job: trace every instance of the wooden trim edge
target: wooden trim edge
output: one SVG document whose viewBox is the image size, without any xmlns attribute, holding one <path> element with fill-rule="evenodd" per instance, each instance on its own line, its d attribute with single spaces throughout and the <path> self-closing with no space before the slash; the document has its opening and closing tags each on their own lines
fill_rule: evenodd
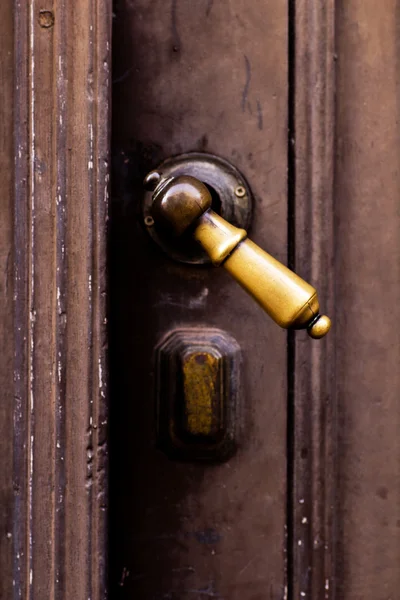
<svg viewBox="0 0 400 600">
<path fill-rule="evenodd" d="M 335 0 L 320 3 L 309 0 L 293 0 L 292 5 L 293 32 L 292 47 L 293 74 L 291 84 L 292 132 L 289 146 L 293 161 L 292 202 L 293 266 L 297 272 L 317 288 L 321 309 L 335 321 L 334 278 L 334 200 L 333 196 L 335 53 Z M 336 410 L 335 405 L 334 352 L 335 326 L 324 340 L 316 342 L 299 335 L 292 340 L 292 364 L 294 368 L 290 402 L 293 417 L 292 464 L 292 493 L 290 554 L 291 558 L 291 598 L 331 599 L 335 597 L 335 579 L 334 575 L 335 549 L 334 521 Z"/>
<path fill-rule="evenodd" d="M 106 230 L 108 208 L 111 3 L 99 0 L 53 0 L 45 9 L 35 0 L 24 3 L 15 0 L 15 91 L 14 326 L 15 353 L 14 376 L 15 407 L 14 418 L 14 597 L 97 599 L 106 598 L 107 439 Z"/>
</svg>

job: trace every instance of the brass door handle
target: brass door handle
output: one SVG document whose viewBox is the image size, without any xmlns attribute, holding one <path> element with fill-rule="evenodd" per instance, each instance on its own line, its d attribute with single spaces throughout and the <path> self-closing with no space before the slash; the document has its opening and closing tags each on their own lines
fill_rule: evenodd
<svg viewBox="0 0 400 600">
<path fill-rule="evenodd" d="M 316 290 L 292 271 L 248 239 L 246 231 L 232 225 L 211 209 L 212 198 L 207 187 L 196 178 L 188 176 L 180 176 L 163 179 L 158 172 L 154 171 L 147 175 L 144 183 L 147 188 L 153 190 L 152 216 L 156 225 L 166 228 L 175 235 L 180 236 L 190 229 L 195 238 L 206 251 L 214 265 L 222 265 L 237 281 L 282 328 L 306 329 L 312 338 L 321 338 L 329 331 L 331 324 L 329 317 L 320 314 Z"/>
</svg>

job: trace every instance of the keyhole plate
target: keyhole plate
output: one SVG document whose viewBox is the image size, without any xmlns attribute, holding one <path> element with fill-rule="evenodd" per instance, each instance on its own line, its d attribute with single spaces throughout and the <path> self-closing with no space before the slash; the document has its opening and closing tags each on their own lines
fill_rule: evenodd
<svg viewBox="0 0 400 600">
<path fill-rule="evenodd" d="M 155 351 L 156 367 L 156 397 L 157 444 L 171 459 L 188 461 L 222 462 L 229 459 L 236 451 L 240 440 L 241 420 L 241 352 L 237 341 L 228 333 L 219 329 L 203 327 L 189 327 L 171 330 L 158 344 Z"/>
</svg>

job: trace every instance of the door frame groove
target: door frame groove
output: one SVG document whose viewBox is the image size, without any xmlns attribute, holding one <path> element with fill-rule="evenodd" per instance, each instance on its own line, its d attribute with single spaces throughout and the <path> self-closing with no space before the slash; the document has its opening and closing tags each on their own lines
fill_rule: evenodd
<svg viewBox="0 0 400 600">
<path fill-rule="evenodd" d="M 289 334 L 288 361 L 289 374 L 288 421 L 289 478 L 288 485 L 288 576 L 289 598 L 299 598 L 303 595 L 314 600 L 335 598 L 334 562 L 335 558 L 335 460 L 336 430 L 334 342 L 335 338 L 334 259 L 334 208 L 333 185 L 334 157 L 335 31 L 335 0 L 330 0 L 326 3 L 316 3 L 311 0 L 292 0 L 289 4 L 289 132 L 288 146 L 289 166 L 289 263 L 300 275 L 317 287 L 321 306 L 333 319 L 333 328 L 327 337 L 320 341 L 305 340 L 304 336 Z"/>
</svg>

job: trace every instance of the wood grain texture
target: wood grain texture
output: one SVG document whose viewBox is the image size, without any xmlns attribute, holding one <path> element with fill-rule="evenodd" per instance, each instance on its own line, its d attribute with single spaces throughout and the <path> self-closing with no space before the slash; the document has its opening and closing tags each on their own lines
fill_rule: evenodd
<svg viewBox="0 0 400 600">
<path fill-rule="evenodd" d="M 110 9 L 107 3 L 63 0 L 48 3 L 45 11 L 39 2 L 32 0 L 26 3 L 15 2 L 15 180 L 14 243 L 15 355 L 14 378 L 15 397 L 14 476 L 14 598 L 54 598 L 99 599 L 105 597 L 106 569 L 105 560 L 107 443 L 106 370 L 105 243 L 108 188 Z"/>
<path fill-rule="evenodd" d="M 234 0 L 229 2 L 122 0 L 115 3 L 113 115 L 113 155 L 114 165 L 110 263 L 111 289 L 110 361 L 111 369 L 111 538 L 110 593 L 116 598 L 170 598 L 183 599 L 221 597 L 231 600 L 282 599 L 285 595 L 286 443 L 286 332 L 280 329 L 222 269 L 181 265 L 161 253 L 141 226 L 140 211 L 143 175 L 166 157 L 189 151 L 208 151 L 228 159 L 243 172 L 255 195 L 252 239 L 285 262 L 287 246 L 287 3 Z M 224 464 L 196 464 L 171 461 L 156 447 L 153 388 L 154 378 L 153 351 L 160 338 L 173 328 L 193 325 L 220 328 L 231 334 L 240 345 L 243 357 L 242 435 L 237 454 Z"/>
<path fill-rule="evenodd" d="M 311 0 L 297 0 L 291 4 L 290 81 L 289 197 L 290 259 L 292 268 L 316 287 L 322 311 L 333 319 L 333 328 L 327 337 L 317 342 L 298 334 L 289 335 L 289 408 L 291 460 L 292 464 L 289 468 L 289 568 L 291 587 L 289 598 L 311 598 L 315 600 L 335 597 L 334 564 L 334 497 L 336 484 L 334 459 L 336 430 L 335 409 L 335 298 L 333 165 L 334 161 L 334 94 L 335 78 L 334 57 L 335 1 L 317 2 Z"/>
<path fill-rule="evenodd" d="M 339 432 L 338 449 L 338 597 L 344 600 L 384 600 L 399 597 L 400 581 L 400 331 L 400 214 L 399 207 L 400 185 L 400 129 L 399 48 L 400 38 L 399 3 L 393 0 L 378 4 L 372 1 L 351 0 L 338 3 L 337 26 L 337 138 L 335 190 L 336 199 L 337 319 L 337 370 Z"/>
<path fill-rule="evenodd" d="M 13 451 L 12 446 L 13 411 L 14 398 L 13 389 L 13 275 L 12 271 L 13 257 L 13 101 L 13 72 L 14 68 L 13 51 L 13 23 L 12 0 L 6 0 L 2 7 L 3 11 L 0 23 L 0 71 L 1 91 L 0 116 L 0 169 L 1 175 L 0 186 L 0 337 L 2 344 L 0 367 L 0 525 L 0 600 L 8 600 L 12 595 L 12 499 L 13 495 L 12 480 Z"/>
</svg>

